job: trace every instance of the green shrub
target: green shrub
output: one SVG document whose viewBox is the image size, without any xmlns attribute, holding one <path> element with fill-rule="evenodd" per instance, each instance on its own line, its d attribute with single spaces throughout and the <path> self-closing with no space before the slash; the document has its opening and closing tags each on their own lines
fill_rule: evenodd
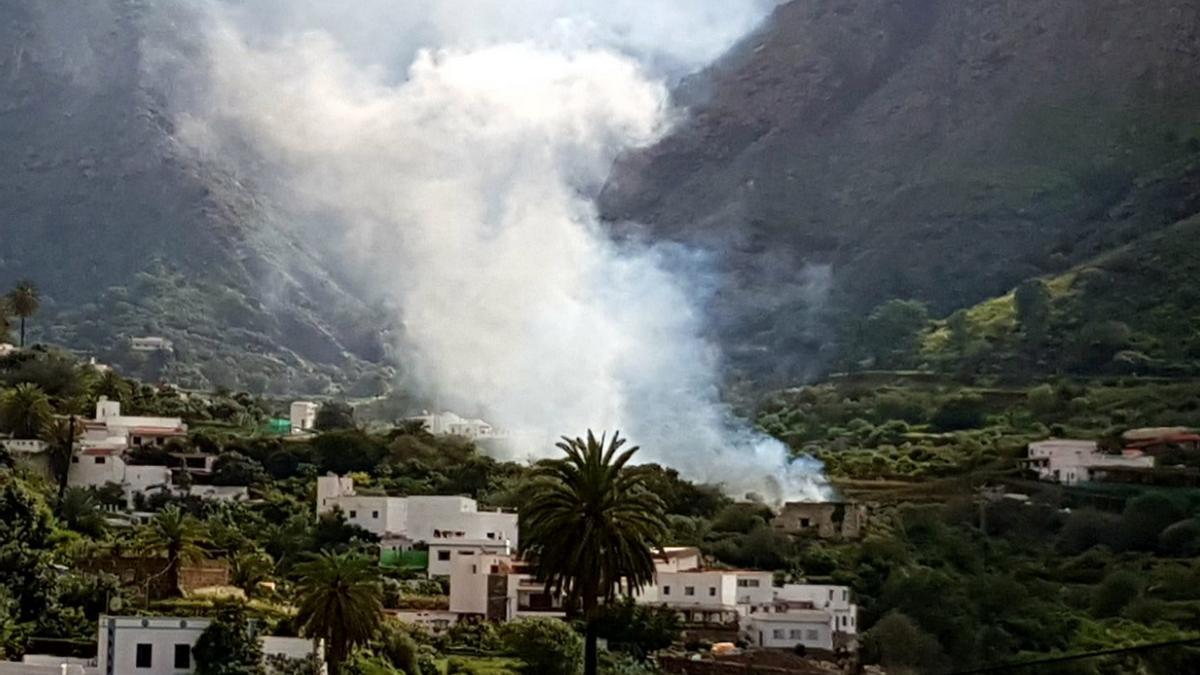
<svg viewBox="0 0 1200 675">
<path fill-rule="evenodd" d="M 527 664 L 524 672 L 540 675 L 577 675 L 581 669 L 583 654 L 583 638 L 566 623 L 558 619 L 541 617 L 515 620 L 502 625 L 498 632 L 506 652 L 523 660 Z"/>
</svg>

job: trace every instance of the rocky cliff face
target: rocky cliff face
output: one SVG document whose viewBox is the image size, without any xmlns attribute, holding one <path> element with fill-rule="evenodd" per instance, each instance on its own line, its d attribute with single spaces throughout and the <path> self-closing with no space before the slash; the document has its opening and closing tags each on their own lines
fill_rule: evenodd
<svg viewBox="0 0 1200 675">
<path fill-rule="evenodd" d="M 859 314 L 890 297 L 920 298 L 942 313 L 1003 291 L 1025 277 L 1056 271 L 1177 219 L 1190 197 L 1170 188 L 1128 227 L 1110 226 L 1107 211 L 1147 180 L 1165 180 L 1162 169 L 1198 150 L 1200 124 L 1200 5 L 1180 0 L 797 0 L 780 7 L 761 29 L 715 66 L 683 83 L 677 98 L 690 108 L 689 119 L 659 145 L 620 160 L 602 196 L 603 211 L 619 231 L 633 229 L 719 251 L 725 287 L 712 304 L 720 335 L 742 364 L 800 372 L 822 359 L 825 330 L 843 314 Z M 814 280 L 829 271 L 830 293 L 814 293 Z"/>
<path fill-rule="evenodd" d="M 368 360 L 380 358 L 379 326 L 365 320 L 366 308 L 327 274 L 310 251 L 281 228 L 275 210 L 235 177 L 199 162 L 175 143 L 161 88 L 148 84 L 153 56 L 144 39 L 152 26 L 150 6 L 133 0 L 109 0 L 64 4 L 15 0 L 0 5 L 0 286 L 25 277 L 37 282 L 45 295 L 44 311 L 33 323 L 35 338 L 75 347 L 130 366 L 147 366 L 128 354 L 127 339 L 133 335 L 166 335 L 178 344 L 178 357 L 156 365 L 173 379 L 198 386 L 213 384 L 291 389 L 321 388 L 331 380 L 356 379 Z"/>
</svg>

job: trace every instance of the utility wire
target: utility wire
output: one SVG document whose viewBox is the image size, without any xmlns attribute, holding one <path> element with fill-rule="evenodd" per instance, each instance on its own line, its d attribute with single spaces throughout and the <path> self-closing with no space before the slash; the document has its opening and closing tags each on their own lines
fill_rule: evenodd
<svg viewBox="0 0 1200 675">
<path fill-rule="evenodd" d="M 1034 660 L 994 665 L 975 669 L 950 672 L 946 675 L 980 675 L 988 673 L 996 673 L 1029 667 L 1070 662 L 1098 657 L 1151 650 L 1175 646 L 1200 645 L 1200 637 L 1155 643 L 1150 643 L 1123 648 L 1119 648 Z"/>
</svg>

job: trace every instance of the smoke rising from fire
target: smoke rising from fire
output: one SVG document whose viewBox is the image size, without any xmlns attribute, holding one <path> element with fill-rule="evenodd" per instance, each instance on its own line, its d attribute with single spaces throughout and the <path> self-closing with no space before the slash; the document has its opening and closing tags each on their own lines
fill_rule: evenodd
<svg viewBox="0 0 1200 675">
<path fill-rule="evenodd" d="M 401 350 L 423 392 L 449 406 L 480 413 L 504 428 L 537 432 L 546 442 L 514 442 L 513 456 L 550 455 L 553 434 L 617 428 L 644 449 L 639 460 L 661 462 L 696 480 L 723 483 L 732 495 L 755 491 L 770 499 L 821 497 L 827 491 L 818 464 L 806 458 L 789 463 L 787 448 L 735 418 L 718 399 L 719 353 L 704 338 L 695 288 L 703 285 L 703 257 L 677 247 L 614 243 L 604 235 L 592 200 L 618 152 L 652 143 L 668 131 L 674 118 L 663 74 L 712 59 L 760 18 L 767 2 L 586 3 L 545 0 L 524 3 L 370 0 L 335 15 L 321 10 L 322 4 L 290 1 L 258 4 L 253 12 L 213 4 L 202 47 L 207 57 L 203 101 L 179 116 L 180 137 L 191 146 L 220 157 L 249 154 L 319 243 L 344 255 L 353 274 L 392 306 L 404 328 Z"/>
</svg>

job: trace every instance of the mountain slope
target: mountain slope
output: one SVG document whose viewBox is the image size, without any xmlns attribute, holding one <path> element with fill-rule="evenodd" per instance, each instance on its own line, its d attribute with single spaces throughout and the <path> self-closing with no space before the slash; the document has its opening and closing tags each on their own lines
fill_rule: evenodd
<svg viewBox="0 0 1200 675">
<path fill-rule="evenodd" d="M 36 281 L 45 296 L 43 313 L 34 320 L 32 337 L 95 353 L 103 358 L 193 386 L 223 385 L 284 390 L 323 388 L 332 380 L 356 379 L 370 360 L 381 357 L 377 327 L 365 319 L 368 310 L 321 269 L 321 265 L 275 221 L 274 210 L 234 177 L 198 162 L 176 144 L 159 93 L 146 84 L 147 56 L 142 39 L 149 7 L 131 0 L 112 0 L 64 5 L 18 0 L 0 6 L 0 151 L 0 286 L 24 277 Z M 159 334 L 174 339 L 178 349 L 174 358 L 145 360 L 129 352 L 128 337 Z"/>
<path fill-rule="evenodd" d="M 889 297 L 917 298 L 941 314 L 1003 292 L 1026 277 L 1061 271 L 1114 245 L 1179 220 L 1177 192 L 1168 188 L 1135 219 L 1139 232 L 1118 231 L 1105 225 L 1107 209 L 1126 200 L 1139 181 L 1196 150 L 1200 132 L 1200 7 L 1181 0 L 815 0 L 783 4 L 762 28 L 721 62 L 682 85 L 677 97 L 691 108 L 690 118 L 660 144 L 620 160 L 602 196 L 603 212 L 618 230 L 669 238 L 720 251 L 726 289 L 713 302 L 719 333 L 740 366 L 794 376 L 830 355 L 822 345 L 841 314 L 859 315 Z M 811 279 L 829 270 L 829 295 L 814 295 Z"/>
</svg>

